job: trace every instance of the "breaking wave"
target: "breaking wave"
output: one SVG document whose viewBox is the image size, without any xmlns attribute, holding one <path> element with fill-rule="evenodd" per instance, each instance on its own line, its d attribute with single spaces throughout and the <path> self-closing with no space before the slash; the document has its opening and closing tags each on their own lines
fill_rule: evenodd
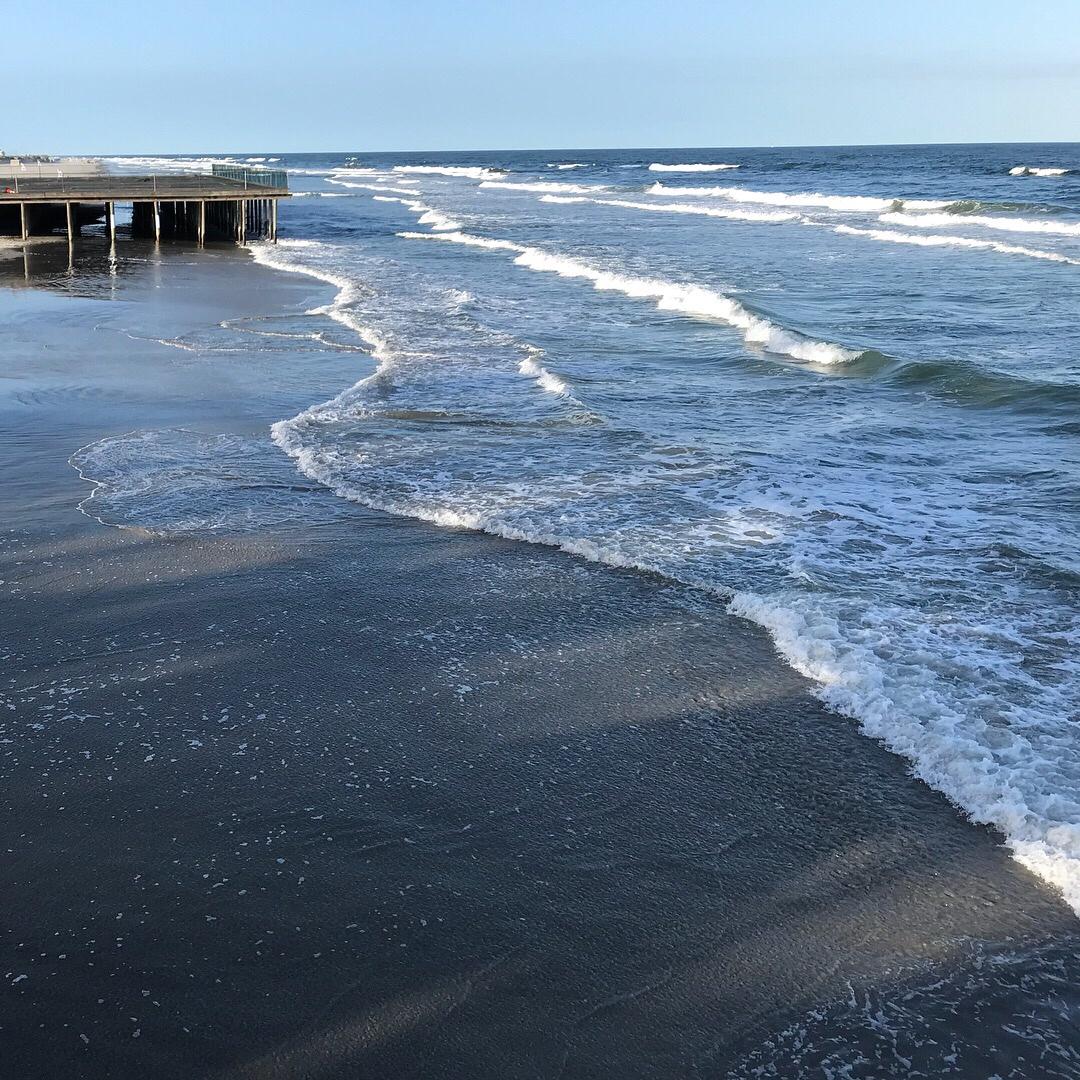
<svg viewBox="0 0 1080 1080">
<path fill-rule="evenodd" d="M 686 173 L 708 173 L 736 169 L 741 165 L 724 163 L 712 164 L 701 163 L 679 164 L 667 164 L 654 162 L 648 166 L 649 170 L 655 172 Z"/>
<path fill-rule="evenodd" d="M 949 205 L 948 201 L 934 200 L 910 200 L 864 196 L 829 195 L 815 192 L 795 193 L 759 191 L 737 187 L 673 187 L 658 182 L 649 189 L 652 194 L 668 196 L 703 196 L 728 199 L 734 201 L 789 207 L 818 208 L 850 212 L 882 212 L 896 208 L 901 205 L 925 210 L 942 209 Z"/>
<path fill-rule="evenodd" d="M 425 204 L 407 199 L 381 195 L 372 196 L 373 201 L 396 203 L 406 206 L 409 210 L 419 215 L 418 222 L 427 225 L 436 230 L 461 230 L 461 224 L 439 211 Z"/>
<path fill-rule="evenodd" d="M 542 197 L 541 201 L 566 204 L 575 203 L 585 203 L 654 212 L 702 216 L 730 220 L 769 223 L 788 222 L 802 219 L 797 212 L 740 210 L 686 203 L 652 203 L 629 200 L 579 197 L 564 197 L 547 195 Z"/>
<path fill-rule="evenodd" d="M 482 180 L 498 178 L 506 174 L 503 170 L 484 167 L 462 166 L 431 166 L 397 165 L 392 168 L 395 173 L 406 174 L 426 174 Z"/>
<path fill-rule="evenodd" d="M 522 360 L 519 365 L 519 371 L 524 375 L 533 378 L 542 389 L 558 397 L 571 397 L 571 389 L 565 381 L 550 372 L 536 361 L 533 357 L 529 356 Z"/>
<path fill-rule="evenodd" d="M 1009 175 L 1016 176 L 1026 176 L 1055 177 L 1065 175 L 1072 171 L 1066 168 L 1017 166 L 1009 169 Z"/>
<path fill-rule="evenodd" d="M 846 363 L 858 358 L 863 352 L 827 342 L 819 341 L 780 326 L 751 311 L 731 298 L 704 287 L 631 276 L 598 268 L 576 260 L 506 240 L 485 238 L 460 232 L 448 232 L 439 234 L 407 232 L 399 235 L 407 239 L 438 240 L 490 250 L 506 251 L 515 254 L 514 263 L 527 269 L 590 282 L 598 291 L 615 291 L 632 298 L 654 301 L 658 309 L 723 323 L 739 331 L 747 344 L 759 346 L 767 352 L 810 364 L 829 366 Z"/>
<path fill-rule="evenodd" d="M 512 190 L 535 193 L 551 193 L 588 194 L 606 190 L 606 185 L 582 185 L 567 183 L 537 181 L 539 182 L 511 182 L 486 180 L 480 184 L 480 188 Z"/>
<path fill-rule="evenodd" d="M 841 235 L 862 236 L 879 241 L 927 247 L 948 247 L 989 250 L 1004 254 L 1016 255 L 1079 266 L 1080 260 L 1058 253 L 992 241 L 948 235 L 934 234 L 927 235 L 904 233 L 892 230 L 868 229 L 839 225 L 832 230 Z"/>
<path fill-rule="evenodd" d="M 414 195 L 418 193 L 414 190 L 385 184 L 359 183 L 335 178 L 331 178 L 326 182 L 355 190 L 375 191 L 380 193 L 391 192 L 406 195 Z"/>
<path fill-rule="evenodd" d="M 879 218 L 884 222 L 918 228 L 931 228 L 943 225 L 955 225 L 975 226 L 998 231 L 1047 235 L 1080 236 L 1080 222 L 1064 222 L 1044 221 L 1022 218 L 993 217 L 973 214 L 957 215 L 938 213 L 913 214 L 901 212 L 887 212 Z"/>
</svg>

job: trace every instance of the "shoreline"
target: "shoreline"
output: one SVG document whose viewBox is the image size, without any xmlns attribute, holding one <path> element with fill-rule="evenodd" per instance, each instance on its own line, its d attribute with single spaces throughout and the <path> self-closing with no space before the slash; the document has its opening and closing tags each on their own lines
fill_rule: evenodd
<svg viewBox="0 0 1080 1080">
<path fill-rule="evenodd" d="M 0 635 L 10 643 L 3 775 L 13 846 L 6 875 L 8 1007 L 0 1034 L 7 1058 L 27 1076 L 386 1076 L 725 1075 L 760 1053 L 764 1037 L 816 1009 L 840 1008 L 852 986 L 881 994 L 975 974 L 991 956 L 1030 980 L 1080 939 L 1065 902 L 1012 860 L 993 831 L 970 823 L 894 756 L 811 696 L 809 683 L 779 661 L 767 636 L 691 590 L 547 548 L 385 515 L 314 490 L 303 493 L 316 524 L 277 522 L 239 533 L 118 531 L 74 512 L 89 488 L 66 462 L 78 445 L 135 428 L 252 437 L 360 369 L 356 350 L 294 353 L 213 353 L 219 323 L 254 318 L 304 322 L 295 308 L 325 285 L 258 266 L 236 251 L 188 262 L 179 248 L 120 273 L 107 300 L 24 290 L 0 295 L 14 376 L 0 402 L 11 437 Z M 288 393 L 269 384 L 290 364 Z M 195 340 L 194 354 L 156 341 Z"/>
</svg>

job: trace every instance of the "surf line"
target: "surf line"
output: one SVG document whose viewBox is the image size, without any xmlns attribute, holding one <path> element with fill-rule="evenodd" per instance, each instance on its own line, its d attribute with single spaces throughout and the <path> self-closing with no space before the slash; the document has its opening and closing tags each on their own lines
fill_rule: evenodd
<svg viewBox="0 0 1080 1080">
<path fill-rule="evenodd" d="M 828 229 L 840 235 L 864 237 L 885 243 L 895 243 L 932 248 L 946 247 L 989 251 L 1072 265 L 1080 265 L 1080 260 L 1055 252 L 994 241 L 942 234 L 917 234 L 885 229 L 868 229 L 816 220 L 805 215 L 791 212 L 762 212 L 746 211 L 687 203 L 669 203 L 657 204 L 617 199 L 588 198 L 583 196 L 565 197 L 545 194 L 538 201 L 557 204 L 589 204 L 639 210 L 649 212 L 705 216 L 716 219 L 764 223 L 796 223 L 802 225 Z"/>
<path fill-rule="evenodd" d="M 863 354 L 863 350 L 854 350 L 833 343 L 816 340 L 778 325 L 754 313 L 732 298 L 702 286 L 631 276 L 603 269 L 574 259 L 503 239 L 491 239 L 458 231 L 433 233 L 401 232 L 396 235 L 404 239 L 448 242 L 485 250 L 506 252 L 514 255 L 514 264 L 527 269 L 590 282 L 595 290 L 619 292 L 628 297 L 653 301 L 659 310 L 676 312 L 694 318 L 723 323 L 739 331 L 747 344 L 762 346 L 765 351 L 809 364 L 832 366 L 853 361 Z"/>
</svg>

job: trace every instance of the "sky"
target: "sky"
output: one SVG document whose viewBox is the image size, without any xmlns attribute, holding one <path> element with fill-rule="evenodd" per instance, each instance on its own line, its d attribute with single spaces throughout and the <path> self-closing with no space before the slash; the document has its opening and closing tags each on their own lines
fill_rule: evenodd
<svg viewBox="0 0 1080 1080">
<path fill-rule="evenodd" d="M 19 45 L 4 55 L 6 106 L 0 113 L 0 150 L 27 153 L 183 153 L 807 145 L 943 142 L 1080 141 L 1080 0 L 738 0 L 373 0 L 191 1 L 182 5 L 113 0 L 103 5 L 57 0 L 48 5 L 7 5 L 4 38 Z"/>
</svg>

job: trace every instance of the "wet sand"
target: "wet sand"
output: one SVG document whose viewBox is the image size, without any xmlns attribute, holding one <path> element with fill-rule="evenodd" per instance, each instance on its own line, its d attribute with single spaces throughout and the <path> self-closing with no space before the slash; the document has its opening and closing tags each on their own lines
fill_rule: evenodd
<svg viewBox="0 0 1080 1080">
<path fill-rule="evenodd" d="M 828 713 L 755 628 L 726 615 L 718 603 L 644 575 L 593 565 L 556 551 L 386 516 L 310 491 L 326 516 L 248 531 L 165 536 L 105 526 L 75 509 L 91 490 L 67 461 L 81 445 L 134 428 L 256 432 L 298 406 L 252 386 L 294 354 L 198 361 L 157 342 L 232 318 L 300 309 L 319 292 L 309 280 L 273 275 L 232 250 L 201 258 L 179 248 L 31 279 L 45 288 L 0 291 L 2 459 L 5 517 L 0 540 L 3 853 L 0 1072 L 9 1077 L 600 1078 L 823 1075 L 832 1053 L 856 1075 L 1076 1076 L 1077 919 L 1056 895 L 1011 860 L 994 832 L 971 825 L 847 719 Z M 330 395 L 366 370 L 357 354 L 312 351 L 304 361 L 308 404 Z"/>
</svg>

